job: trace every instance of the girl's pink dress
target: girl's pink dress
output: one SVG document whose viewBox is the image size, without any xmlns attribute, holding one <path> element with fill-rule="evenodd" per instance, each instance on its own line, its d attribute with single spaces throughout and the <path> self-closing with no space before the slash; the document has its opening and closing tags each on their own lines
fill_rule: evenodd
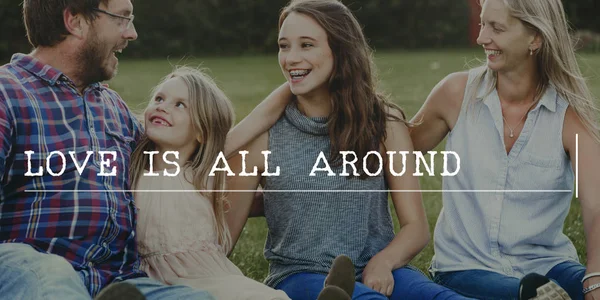
<svg viewBox="0 0 600 300">
<path fill-rule="evenodd" d="M 137 237 L 138 249 L 142 259 L 141 268 L 152 278 L 171 285 L 185 285 L 207 291 L 217 299 L 290 299 L 283 291 L 273 289 L 247 277 L 229 260 L 217 242 L 215 227 L 215 219 L 212 204 L 207 198 L 196 192 L 135 192 L 135 203 L 139 210 L 137 214 Z M 184 178 L 183 171 L 175 177 L 160 176 L 156 177 L 144 176 L 140 179 L 136 190 L 195 190 L 196 188 Z"/>
</svg>

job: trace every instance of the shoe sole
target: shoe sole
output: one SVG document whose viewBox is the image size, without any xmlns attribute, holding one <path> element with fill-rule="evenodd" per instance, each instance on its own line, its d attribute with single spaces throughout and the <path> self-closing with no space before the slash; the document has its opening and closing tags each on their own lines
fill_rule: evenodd
<svg viewBox="0 0 600 300">
<path fill-rule="evenodd" d="M 537 288 L 537 296 L 530 299 L 535 300 L 571 300 L 571 299 L 564 289 L 563 289 L 554 282 L 551 281 Z"/>
<path fill-rule="evenodd" d="M 336 286 L 330 285 L 328 286 L 327 286 L 322 290 L 318 296 L 317 300 L 351 300 L 350 296 L 343 290 Z"/>
<path fill-rule="evenodd" d="M 349 257 L 345 255 L 338 255 L 334 260 L 327 279 L 325 286 L 337 286 L 347 293 L 346 294 L 351 296 L 353 293 L 355 285 L 355 269 L 353 263 Z"/>
</svg>

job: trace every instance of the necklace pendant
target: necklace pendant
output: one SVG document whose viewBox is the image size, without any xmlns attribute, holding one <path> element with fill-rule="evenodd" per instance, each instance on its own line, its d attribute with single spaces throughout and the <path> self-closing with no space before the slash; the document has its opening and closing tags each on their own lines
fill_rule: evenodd
<svg viewBox="0 0 600 300">
<path fill-rule="evenodd" d="M 511 131 L 509 135 L 510 138 L 514 138 L 514 135 Z"/>
</svg>

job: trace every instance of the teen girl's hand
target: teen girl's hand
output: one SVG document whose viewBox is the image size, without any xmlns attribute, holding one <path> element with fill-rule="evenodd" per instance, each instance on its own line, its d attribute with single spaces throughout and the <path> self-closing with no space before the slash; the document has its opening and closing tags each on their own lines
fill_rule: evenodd
<svg viewBox="0 0 600 300">
<path fill-rule="evenodd" d="M 394 286 L 394 279 L 392 273 L 393 265 L 388 259 L 383 256 L 378 254 L 373 257 L 368 263 L 363 272 L 363 284 L 372 289 L 386 296 L 391 296 Z"/>
</svg>

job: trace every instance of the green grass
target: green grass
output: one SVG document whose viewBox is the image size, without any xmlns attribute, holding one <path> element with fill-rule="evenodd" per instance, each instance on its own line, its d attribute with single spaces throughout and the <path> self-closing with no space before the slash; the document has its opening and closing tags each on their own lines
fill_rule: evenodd
<svg viewBox="0 0 600 300">
<path fill-rule="evenodd" d="M 255 106 L 275 88 L 284 81 L 275 55 L 256 57 L 199 58 L 177 59 L 166 59 L 135 61 L 122 59 L 119 75 L 110 82 L 110 87 L 116 90 L 129 104 L 131 108 L 142 109 L 149 98 L 151 88 L 176 65 L 184 64 L 209 68 L 209 72 L 234 103 L 238 121 L 248 114 Z M 376 54 L 376 63 L 379 69 L 380 87 L 392 95 L 393 100 L 404 108 L 409 117 L 414 115 L 436 83 L 449 73 L 466 69 L 468 65 L 477 65 L 476 58 L 484 59 L 480 50 L 449 50 L 445 51 L 402 52 L 384 52 Z M 267 230 L 264 218 L 255 218 L 249 220 L 231 258 L 234 263 L 249 277 L 259 280 L 265 279 L 269 266 L 263 257 L 262 253 Z M 579 203 L 574 200 L 563 230 L 574 242 L 582 262 L 585 262 L 586 249 Z M 600 75 L 593 70 L 600 70 L 600 54 L 582 54 L 580 62 L 594 94 L 600 96 Z M 432 234 L 441 206 L 441 193 L 424 193 L 423 198 Z M 432 242 L 411 263 L 423 270 L 427 268 L 433 253 Z M 441 189 L 441 177 L 436 177 L 423 177 L 421 181 L 421 189 Z M 441 144 L 437 149 L 443 149 Z M 394 215 L 397 230 L 397 222 Z"/>
</svg>

